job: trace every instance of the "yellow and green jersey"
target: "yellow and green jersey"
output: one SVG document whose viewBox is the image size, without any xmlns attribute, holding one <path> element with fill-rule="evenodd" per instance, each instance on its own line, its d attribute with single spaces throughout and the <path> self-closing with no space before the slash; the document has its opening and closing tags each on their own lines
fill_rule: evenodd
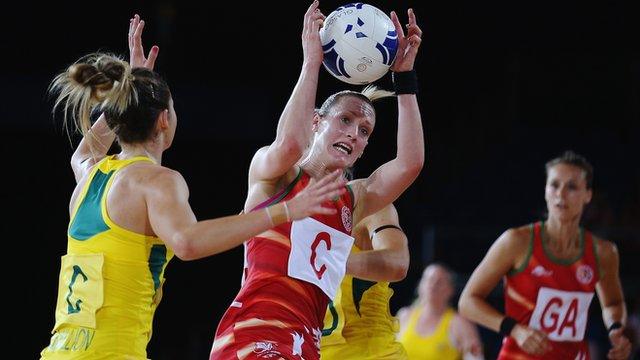
<svg viewBox="0 0 640 360">
<path fill-rule="evenodd" d="M 145 156 L 124 160 L 118 160 L 111 156 L 105 158 L 94 166 L 72 212 L 68 229 L 68 239 L 67 254 L 62 257 L 55 320 L 50 343 L 41 353 L 41 359 L 146 359 L 146 347 L 151 336 L 154 312 L 161 298 L 165 267 L 174 254 L 159 238 L 133 232 L 117 225 L 109 217 L 106 206 L 107 195 L 117 172 L 136 161 L 153 161 Z"/>
<path fill-rule="evenodd" d="M 406 355 L 401 344 L 396 341 L 396 335 L 399 328 L 397 319 L 390 314 L 389 301 L 393 293 L 388 282 L 376 282 L 364 280 L 345 275 L 337 294 L 329 305 L 325 316 L 321 342 L 321 359 L 326 360 L 337 359 L 341 360 L 358 359 L 406 359 Z M 354 245 L 351 252 L 360 252 L 359 248 Z"/>
<path fill-rule="evenodd" d="M 455 311 L 451 308 L 446 310 L 436 328 L 430 336 L 423 336 L 417 333 L 415 329 L 423 309 L 419 306 L 412 306 L 408 324 L 401 334 L 399 340 L 403 344 L 410 359 L 441 360 L 455 360 L 462 359 L 462 353 L 458 351 L 451 341 L 450 336 L 450 329 L 451 323 L 455 315 Z"/>
</svg>

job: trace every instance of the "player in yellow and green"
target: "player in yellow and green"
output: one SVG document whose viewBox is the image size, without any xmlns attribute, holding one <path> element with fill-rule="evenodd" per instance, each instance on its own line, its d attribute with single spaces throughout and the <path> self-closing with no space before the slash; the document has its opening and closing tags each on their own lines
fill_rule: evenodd
<svg viewBox="0 0 640 360">
<path fill-rule="evenodd" d="M 56 77 L 52 85 L 52 92 L 58 93 L 56 108 L 60 105 L 72 115 L 74 127 L 85 135 L 71 158 L 71 164 L 77 183 L 69 204 L 70 219 L 67 235 L 67 253 L 62 257 L 54 326 L 50 343 L 41 353 L 41 359 L 147 359 L 146 346 L 151 336 L 153 316 L 161 297 L 165 267 L 174 254 L 185 261 L 212 255 L 239 245 L 249 238 L 280 224 L 315 214 L 333 214 L 336 210 L 324 208 L 321 204 L 343 194 L 345 183 L 339 170 L 309 185 L 292 199 L 249 213 L 198 222 L 188 202 L 188 187 L 179 173 L 161 165 L 162 153 L 172 144 L 177 124 L 177 118 L 168 84 L 152 69 L 159 49 L 154 46 L 146 59 L 140 42 L 144 23 L 137 15 L 130 20 L 129 35 L 130 63 L 112 55 L 99 53 L 82 58 Z M 108 149 L 116 138 L 121 148 L 119 153 L 107 156 Z M 93 109 L 104 112 L 92 126 L 89 116 Z"/>
<path fill-rule="evenodd" d="M 389 301 L 393 293 L 388 283 L 402 280 L 406 275 L 409 263 L 409 253 L 406 234 L 400 228 L 397 211 L 392 204 L 357 223 L 352 233 L 355 242 L 347 263 L 347 272 L 335 297 L 329 304 L 325 317 L 321 343 L 321 356 L 322 360 L 375 359 L 408 359 L 402 346 L 396 339 L 398 328 L 397 320 L 390 314 Z"/>
<path fill-rule="evenodd" d="M 484 358 L 481 341 L 476 326 L 472 323 L 458 314 L 449 303 L 455 291 L 453 277 L 453 272 L 444 265 L 435 263 L 427 266 L 423 273 L 417 289 L 418 299 L 410 306 L 400 309 L 397 315 L 401 325 L 399 340 L 404 346 L 410 360 L 480 360 Z"/>
</svg>

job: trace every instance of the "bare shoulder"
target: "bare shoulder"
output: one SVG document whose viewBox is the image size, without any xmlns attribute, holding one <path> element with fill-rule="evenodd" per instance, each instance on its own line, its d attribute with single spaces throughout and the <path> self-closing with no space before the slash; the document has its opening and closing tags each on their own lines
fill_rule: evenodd
<svg viewBox="0 0 640 360">
<path fill-rule="evenodd" d="M 131 167 L 130 169 L 130 175 L 142 189 L 149 190 L 154 190 L 165 191 L 171 189 L 186 188 L 187 186 L 185 179 L 178 171 L 163 166 L 152 164 L 140 164 L 139 166 Z"/>
<path fill-rule="evenodd" d="M 366 217 L 359 222 L 359 225 L 363 226 L 369 229 L 369 230 L 373 230 L 377 227 L 384 225 L 394 225 L 399 226 L 398 214 L 394 204 L 390 204 L 385 207 L 377 212 Z"/>
<path fill-rule="evenodd" d="M 596 255 L 604 271 L 607 271 L 611 267 L 617 267 L 619 259 L 619 254 L 617 246 L 611 241 L 593 235 L 593 240 L 595 244 Z"/>
<path fill-rule="evenodd" d="M 365 185 L 365 180 L 367 179 L 358 178 L 360 179 L 355 179 L 348 182 L 347 186 L 348 186 L 354 191 L 354 195 L 356 195 L 356 199 L 359 192 L 360 192 L 362 187 Z"/>
<path fill-rule="evenodd" d="M 598 252 L 598 256 L 601 257 L 606 256 L 604 257 L 617 256 L 618 252 L 617 246 L 613 242 L 597 236 L 593 235 L 592 237 L 595 244 L 596 250 Z"/>
<path fill-rule="evenodd" d="M 370 216 L 383 221 L 390 221 L 396 223 L 398 218 L 398 213 L 393 203 L 392 203 Z"/>
<path fill-rule="evenodd" d="M 300 173 L 300 167 L 296 165 L 292 167 L 281 176 L 271 179 L 260 179 L 250 168 L 248 191 L 244 210 L 248 212 L 256 206 L 266 200 L 270 198 L 280 191 L 288 186 L 295 181 Z"/>
<path fill-rule="evenodd" d="M 255 152 L 253 157 L 252 159 L 252 163 L 260 158 L 265 155 L 269 148 L 269 146 L 268 145 L 260 148 Z"/>
<path fill-rule="evenodd" d="M 500 260 L 507 264 L 512 268 L 518 268 L 524 264 L 527 260 L 530 250 L 532 244 L 531 239 L 531 229 L 529 225 L 517 227 L 508 229 L 499 236 L 492 246 L 490 251 L 494 260 Z"/>
<path fill-rule="evenodd" d="M 353 213 L 354 220 L 359 221 L 366 217 L 366 214 L 363 214 L 361 210 L 362 210 L 363 206 L 359 206 L 361 205 L 359 200 L 362 196 L 364 189 L 366 179 L 359 178 L 361 179 L 356 179 L 348 182 L 347 186 L 350 188 L 353 193 L 354 199 L 354 204 L 353 202 L 354 210 L 354 215 Z"/>
<path fill-rule="evenodd" d="M 529 225 L 511 228 L 504 231 L 496 241 L 501 247 L 505 247 L 514 250 L 525 250 L 529 247 L 531 240 L 531 229 Z"/>
</svg>

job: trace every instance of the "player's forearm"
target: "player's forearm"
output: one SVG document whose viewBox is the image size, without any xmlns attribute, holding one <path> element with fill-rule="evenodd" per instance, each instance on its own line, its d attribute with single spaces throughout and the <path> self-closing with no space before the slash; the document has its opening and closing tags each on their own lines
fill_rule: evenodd
<svg viewBox="0 0 640 360">
<path fill-rule="evenodd" d="M 264 209 L 260 209 L 249 213 L 201 221 L 189 226 L 173 235 L 174 251 L 179 258 L 183 260 L 193 260 L 209 256 L 220 253 L 238 246 L 252 237 L 273 227 L 274 226 L 268 212 Z M 279 211 L 276 207 L 282 207 L 283 203 L 272 206 L 272 213 Z"/>
<path fill-rule="evenodd" d="M 417 101 L 416 95 L 410 94 L 398 95 L 398 122 L 397 145 L 397 155 L 395 159 L 406 172 L 401 176 L 408 176 L 412 177 L 411 181 L 417 177 L 423 166 L 425 149 L 423 130 L 421 116 Z"/>
<path fill-rule="evenodd" d="M 378 250 L 364 251 L 351 254 L 347 262 L 346 273 L 358 278 L 373 281 L 382 281 L 393 282 L 403 280 L 406 276 L 409 264 L 409 256 L 408 251 L 400 250 Z"/>
<path fill-rule="evenodd" d="M 625 325 L 627 320 L 627 316 L 626 307 L 623 300 L 602 307 L 602 313 L 604 324 L 608 329 L 614 322 L 619 322 L 623 325 Z"/>
<path fill-rule="evenodd" d="M 413 183 L 420 173 L 424 164 L 424 142 L 420 112 L 415 95 L 405 94 L 398 96 L 399 112 L 397 139 L 397 153 L 395 158 L 385 163 L 370 175 L 366 182 L 366 200 L 363 205 L 365 210 L 361 211 L 363 217 L 374 213 L 388 204 L 394 201 Z"/>
<path fill-rule="evenodd" d="M 483 298 L 477 295 L 467 294 L 463 291 L 458 304 L 460 314 L 471 321 L 494 331 L 499 332 L 500 330 L 500 325 L 505 315 L 494 308 Z"/>
<path fill-rule="evenodd" d="M 115 138 L 115 135 L 106 123 L 106 119 L 103 113 L 92 126 L 89 133 L 83 138 L 74 152 L 71 159 L 71 164 L 77 176 L 76 170 L 87 160 L 91 159 L 94 163 L 105 157 Z"/>
<path fill-rule="evenodd" d="M 319 66 L 311 64 L 304 64 L 300 76 L 279 120 L 277 129 L 276 142 L 292 141 L 301 155 L 307 145 L 311 134 L 313 114 L 314 114 L 316 96 L 319 74 Z"/>
</svg>

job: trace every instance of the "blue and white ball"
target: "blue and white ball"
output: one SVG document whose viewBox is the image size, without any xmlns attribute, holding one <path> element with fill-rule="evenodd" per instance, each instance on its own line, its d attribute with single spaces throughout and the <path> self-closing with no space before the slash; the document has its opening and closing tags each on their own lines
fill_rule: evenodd
<svg viewBox="0 0 640 360">
<path fill-rule="evenodd" d="M 387 73 L 395 58 L 398 45 L 398 37 L 393 22 L 385 13 L 372 5 L 361 3 L 352 3 L 340 7 L 328 15 L 320 32 L 320 36 L 324 54 L 323 63 L 325 67 L 332 75 L 340 80 L 350 84 L 368 84 L 382 77 Z"/>
</svg>

